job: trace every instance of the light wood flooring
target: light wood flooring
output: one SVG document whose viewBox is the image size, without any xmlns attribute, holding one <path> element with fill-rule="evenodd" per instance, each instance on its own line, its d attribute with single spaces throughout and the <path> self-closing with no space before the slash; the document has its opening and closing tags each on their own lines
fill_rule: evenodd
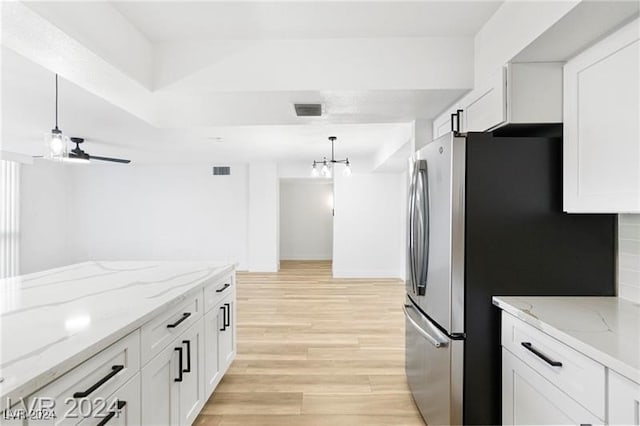
<svg viewBox="0 0 640 426">
<path fill-rule="evenodd" d="M 326 425 L 335 426 L 368 425 L 424 425 L 408 390 L 404 372 L 404 322 L 401 306 L 404 296 L 404 286 L 400 280 L 386 279 L 371 280 L 331 279 L 331 262 L 287 261 L 281 263 L 281 272 L 271 274 L 237 273 L 237 357 L 196 421 L 196 425 Z"/>
</svg>

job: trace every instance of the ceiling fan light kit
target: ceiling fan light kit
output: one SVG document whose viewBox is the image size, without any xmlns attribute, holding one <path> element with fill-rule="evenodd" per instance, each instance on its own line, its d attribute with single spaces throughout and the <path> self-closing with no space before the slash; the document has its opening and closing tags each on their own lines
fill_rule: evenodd
<svg viewBox="0 0 640 426">
<path fill-rule="evenodd" d="M 321 177 L 330 178 L 332 175 L 333 164 L 344 164 L 345 166 L 343 173 L 344 176 L 350 176 L 352 172 L 351 168 L 351 164 L 348 158 L 341 160 L 336 160 L 334 154 L 334 144 L 337 138 L 336 136 L 331 136 L 328 138 L 331 143 L 331 159 L 329 160 L 325 157 L 321 160 L 314 160 L 312 164 L 311 175 L 313 177 Z M 318 170 L 318 166 L 320 166 L 320 170 Z"/>
<path fill-rule="evenodd" d="M 57 161 L 61 161 L 70 163 L 89 164 L 91 159 L 96 160 L 114 162 L 128 164 L 130 160 L 106 157 L 92 156 L 87 153 L 80 148 L 80 144 L 84 142 L 84 138 L 74 137 L 68 138 L 58 127 L 58 76 L 56 73 L 55 78 L 55 127 L 48 133 L 44 136 L 46 148 L 44 158 Z M 69 149 L 71 142 L 76 145 L 74 149 Z"/>
</svg>

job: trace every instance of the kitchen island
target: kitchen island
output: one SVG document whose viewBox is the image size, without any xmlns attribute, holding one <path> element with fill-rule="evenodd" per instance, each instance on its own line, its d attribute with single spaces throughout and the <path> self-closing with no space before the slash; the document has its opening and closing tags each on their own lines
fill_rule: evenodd
<svg viewBox="0 0 640 426">
<path fill-rule="evenodd" d="M 126 388 L 130 395 L 141 397 L 136 401 L 129 400 L 123 409 L 126 424 L 164 422 L 160 415 L 167 414 L 167 424 L 187 424 L 193 421 L 235 356 L 235 264 L 217 262 L 87 262 L 3 280 L 0 285 L 1 296 L 0 331 L 0 396 L 3 410 L 9 409 L 9 417 L 17 414 L 11 407 L 40 404 L 53 398 L 58 419 L 74 400 L 91 399 L 80 417 L 106 417 L 113 411 L 108 405 L 98 414 L 94 399 L 117 400 L 118 390 Z M 153 407 L 161 407 L 169 403 L 170 410 L 166 413 Z"/>
</svg>

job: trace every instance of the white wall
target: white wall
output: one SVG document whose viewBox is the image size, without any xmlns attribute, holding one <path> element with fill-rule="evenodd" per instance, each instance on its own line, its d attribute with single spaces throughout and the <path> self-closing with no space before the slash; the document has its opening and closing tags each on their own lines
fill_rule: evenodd
<svg viewBox="0 0 640 426">
<path fill-rule="evenodd" d="M 619 216 L 618 236 L 619 240 L 618 258 L 618 290 L 619 296 L 631 300 L 640 304 L 640 214 L 623 214 Z"/>
<path fill-rule="evenodd" d="M 32 164 L 22 164 L 20 175 L 21 179 L 20 186 L 20 227 L 21 231 L 20 244 L 20 275 L 60 266 L 72 263 L 75 256 L 69 239 L 70 225 L 74 212 L 70 205 L 73 197 L 74 191 L 68 165 L 44 160 L 37 160 Z"/>
<path fill-rule="evenodd" d="M 244 165 L 231 165 L 231 176 L 213 176 L 211 167 L 207 165 L 106 165 L 93 163 L 88 166 L 73 168 L 75 194 L 72 213 L 75 223 L 73 231 L 76 261 L 93 260 L 147 260 L 218 260 L 239 262 L 239 269 L 247 269 L 247 171 Z"/>
<path fill-rule="evenodd" d="M 335 192 L 334 242 L 333 256 L 333 273 L 335 277 L 391 277 L 404 278 L 405 258 L 404 244 L 406 215 L 406 176 L 402 174 L 354 174 L 350 177 L 346 178 L 337 173 L 334 184 Z"/>
<path fill-rule="evenodd" d="M 306 180 L 281 180 L 280 185 L 280 259 L 289 260 L 328 260 L 332 259 L 333 233 L 333 218 L 332 214 L 333 200 L 333 183 L 308 179 Z"/>
<path fill-rule="evenodd" d="M 277 272 L 279 268 L 279 188 L 277 165 L 266 161 L 265 163 L 250 163 L 249 168 L 248 243 L 248 270 L 254 272 Z"/>
</svg>

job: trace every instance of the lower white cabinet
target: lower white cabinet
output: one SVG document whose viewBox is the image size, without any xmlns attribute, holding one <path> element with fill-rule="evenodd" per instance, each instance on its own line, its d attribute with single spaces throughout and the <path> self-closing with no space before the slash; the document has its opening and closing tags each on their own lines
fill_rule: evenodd
<svg viewBox="0 0 640 426">
<path fill-rule="evenodd" d="M 591 425 L 600 424 L 623 425 L 640 425 L 640 385 L 564 343 L 508 313 L 503 310 L 501 335 L 502 343 L 502 423 L 509 425 L 549 425 L 570 424 Z"/>
<path fill-rule="evenodd" d="M 235 320 L 235 304 L 233 294 L 230 294 L 219 303 L 216 307 L 205 314 L 204 323 L 205 343 L 206 347 L 205 351 L 206 355 L 204 364 L 205 374 L 205 391 L 207 396 L 210 396 L 235 357 L 236 351 Z"/>
<path fill-rule="evenodd" d="M 506 349 L 502 348 L 502 422 L 506 425 L 534 425 L 599 424 L 603 422 L 558 388 Z"/>
<path fill-rule="evenodd" d="M 227 369 L 235 357 L 236 352 L 235 319 L 235 303 L 232 297 L 227 297 L 221 304 L 220 309 L 223 313 L 223 324 L 219 331 L 220 332 L 219 337 L 218 356 L 223 372 Z"/>
<path fill-rule="evenodd" d="M 142 423 L 152 425 L 191 425 L 206 401 L 205 393 L 204 358 L 204 328 L 203 321 L 199 320 L 170 344 L 142 369 Z"/>
<path fill-rule="evenodd" d="M 640 425 L 640 384 L 634 382 L 609 369 L 608 394 L 608 400 L 609 416 L 608 423 L 614 425 Z"/>
<path fill-rule="evenodd" d="M 236 355 L 235 279 L 232 273 L 215 282 L 208 283 L 187 293 L 173 306 L 160 313 L 145 324 L 55 379 L 21 401 L 9 404 L 10 408 L 1 414 L 0 423 L 19 426 L 48 425 L 85 425 L 89 426 L 118 425 L 134 426 L 139 425 L 192 425 Z"/>
</svg>

